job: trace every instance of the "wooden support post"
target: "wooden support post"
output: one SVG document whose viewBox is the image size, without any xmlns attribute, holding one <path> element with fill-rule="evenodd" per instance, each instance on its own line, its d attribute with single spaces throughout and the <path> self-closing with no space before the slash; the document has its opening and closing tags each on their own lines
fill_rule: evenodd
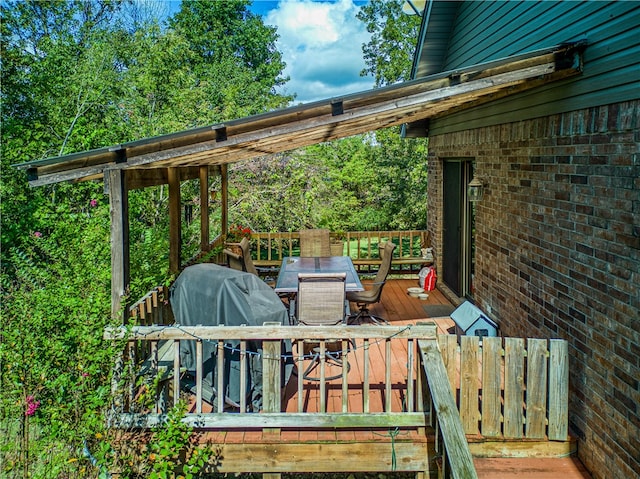
<svg viewBox="0 0 640 479">
<path fill-rule="evenodd" d="M 228 167 L 226 164 L 222 164 L 220 169 L 221 179 L 221 232 L 224 236 L 227 234 L 229 225 L 228 222 Z"/>
<path fill-rule="evenodd" d="M 281 339 L 274 340 L 263 340 L 262 365 L 263 375 L 262 379 L 263 383 L 263 411 L 266 413 L 279 413 L 281 409 Z M 263 437 L 267 437 L 273 440 L 278 440 L 280 436 L 280 428 L 263 428 Z M 265 322 L 264 326 L 278 327 L 281 323 L 273 322 Z M 279 474 L 262 475 L 274 479 L 279 479 Z"/>
<path fill-rule="evenodd" d="M 264 340 L 263 343 L 263 410 L 267 413 L 273 413 L 280 412 L 281 408 L 281 340 Z M 272 326 L 280 325 L 280 323 L 271 323 L 267 322 L 265 326 Z"/>
<path fill-rule="evenodd" d="M 105 172 L 106 183 L 105 185 L 108 189 L 110 202 L 111 238 L 111 313 L 113 318 L 120 316 L 124 325 L 128 317 L 127 305 L 125 298 L 128 293 L 130 282 L 129 231 L 128 204 L 128 194 L 125 171 L 118 168 Z"/>
<path fill-rule="evenodd" d="M 201 166 L 199 169 L 200 204 L 201 215 L 200 218 L 200 248 L 203 252 L 208 251 L 210 242 L 209 221 L 209 212 L 208 171 L 208 166 Z"/>
<path fill-rule="evenodd" d="M 179 170 L 175 168 L 168 168 L 169 198 L 169 222 L 170 226 L 169 263 L 169 271 L 176 274 L 180 271 L 181 261 L 181 207 L 180 183 Z"/>
</svg>

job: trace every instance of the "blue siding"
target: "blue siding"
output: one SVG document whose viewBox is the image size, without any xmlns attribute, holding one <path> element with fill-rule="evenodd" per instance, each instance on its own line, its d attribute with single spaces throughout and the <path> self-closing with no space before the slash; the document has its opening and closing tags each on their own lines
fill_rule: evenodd
<svg viewBox="0 0 640 479">
<path fill-rule="evenodd" d="M 473 109 L 432 121 L 430 131 L 435 134 L 549 115 L 584 108 L 640 98 L 640 2 L 583 2 L 563 1 L 525 2 L 508 1 L 504 2 L 467 2 L 460 6 L 455 21 L 444 70 L 451 70 L 571 41 L 588 40 L 588 46 L 584 55 L 584 72 L 581 76 L 550 84 Z"/>
</svg>

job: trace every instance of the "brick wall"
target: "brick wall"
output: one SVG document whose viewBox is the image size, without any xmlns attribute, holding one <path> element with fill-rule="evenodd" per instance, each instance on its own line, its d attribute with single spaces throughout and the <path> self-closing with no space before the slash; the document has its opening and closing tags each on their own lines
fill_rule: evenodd
<svg viewBox="0 0 640 479">
<path fill-rule="evenodd" d="M 570 341 L 570 425 L 579 441 L 579 457 L 597 479 L 640 477 L 640 101 L 587 109 L 538 119 L 431 137 L 429 148 L 429 225 L 437 252 L 442 250 L 442 158 L 474 157 L 476 174 L 487 184 L 484 198 L 478 203 L 476 225 L 476 274 L 474 283 L 476 303 L 499 323 L 502 333 L 507 336 L 564 338 Z"/>
</svg>

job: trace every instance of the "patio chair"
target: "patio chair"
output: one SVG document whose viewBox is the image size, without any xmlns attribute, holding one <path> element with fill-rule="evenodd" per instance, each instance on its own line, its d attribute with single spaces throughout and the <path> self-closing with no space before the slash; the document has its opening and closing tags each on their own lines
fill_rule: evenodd
<svg viewBox="0 0 640 479">
<path fill-rule="evenodd" d="M 244 265 L 242 255 L 237 254 L 230 250 L 225 248 L 222 252 L 226 255 L 229 266 L 232 269 L 240 271 L 244 271 Z"/>
<path fill-rule="evenodd" d="M 307 229 L 299 231 L 300 239 L 300 256 L 309 257 L 327 257 L 331 256 L 330 237 L 330 231 L 327 229 Z"/>
<path fill-rule="evenodd" d="M 298 278 L 298 290 L 296 302 L 296 312 L 298 324 L 306 327 L 334 325 L 344 324 L 345 316 L 345 287 L 346 273 L 299 273 Z M 306 340 L 302 343 L 304 357 L 310 357 L 310 362 L 303 374 L 304 378 L 310 380 L 319 380 L 321 378 L 309 375 L 321 364 L 320 342 L 313 340 Z M 343 363 L 342 346 L 342 341 L 336 340 L 334 341 L 325 341 L 325 349 L 324 360 L 326 364 L 342 367 Z M 330 380 L 340 378 L 343 372 L 339 374 L 327 377 L 324 380 Z M 347 361 L 346 366 L 348 371 L 350 367 Z"/>
<path fill-rule="evenodd" d="M 245 236 L 240 243 L 240 247 L 242 251 L 242 255 L 243 267 L 244 271 L 259 276 L 259 273 L 253 262 L 251 257 L 250 242 Z"/>
<path fill-rule="evenodd" d="M 250 239 L 244 237 L 239 244 L 241 251 L 240 256 L 226 249 L 224 251 L 229 259 L 229 265 L 234 269 L 238 269 L 238 265 L 237 262 L 240 262 L 240 270 L 261 277 L 261 273 L 265 275 L 273 274 L 275 272 L 270 268 L 260 268 L 255 266 L 251 257 Z M 271 286 L 275 286 L 275 281 L 273 277 L 264 277 L 264 281 Z"/>
<path fill-rule="evenodd" d="M 382 257 L 381 264 L 375 277 L 371 288 L 361 292 L 350 292 L 345 295 L 348 301 L 356 303 L 359 309 L 357 313 L 349 316 L 346 323 L 351 324 L 373 323 L 378 324 L 389 324 L 385 319 L 371 314 L 368 308 L 371 304 L 379 303 L 386 279 L 390 270 L 394 250 L 396 245 L 389 240 L 381 249 Z"/>
</svg>

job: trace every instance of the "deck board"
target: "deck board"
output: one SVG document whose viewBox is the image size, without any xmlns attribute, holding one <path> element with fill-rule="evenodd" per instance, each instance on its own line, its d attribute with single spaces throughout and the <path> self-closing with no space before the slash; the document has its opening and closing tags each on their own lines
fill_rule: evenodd
<svg viewBox="0 0 640 479">
<path fill-rule="evenodd" d="M 449 305 L 452 303 L 438 290 L 430 291 L 428 299 L 424 300 L 410 296 L 407 292 L 408 288 L 417 286 L 417 279 L 391 279 L 385 284 L 381 298 L 381 302 L 373 305 L 369 308 L 371 313 L 382 317 L 392 323 L 399 321 L 414 320 L 426 320 L 428 317 L 422 306 L 431 305 Z M 367 289 L 369 281 L 363 280 L 363 286 Z M 352 303 L 352 310 L 356 306 Z M 449 325 L 453 325 L 452 321 Z"/>
<path fill-rule="evenodd" d="M 555 479 L 559 478 L 568 479 L 587 479 L 592 477 L 582 463 L 576 457 L 566 457 L 564 458 L 474 458 L 474 464 L 479 478 L 522 479 Z"/>
</svg>

